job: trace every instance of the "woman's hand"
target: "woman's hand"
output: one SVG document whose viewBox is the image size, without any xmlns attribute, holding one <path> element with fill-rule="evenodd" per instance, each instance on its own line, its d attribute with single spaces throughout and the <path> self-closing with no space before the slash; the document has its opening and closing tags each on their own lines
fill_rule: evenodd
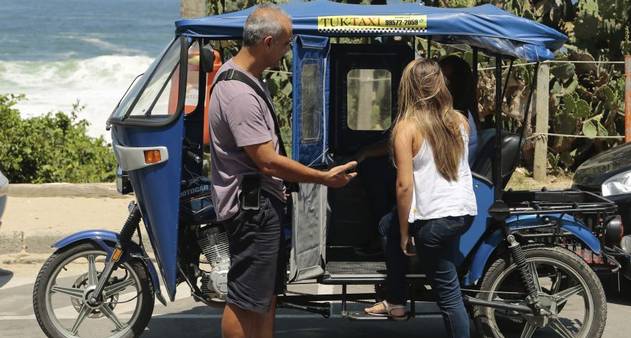
<svg viewBox="0 0 631 338">
<path fill-rule="evenodd" d="M 414 256 L 417 254 L 414 252 L 408 252 L 408 249 L 410 245 L 414 245 L 414 239 L 412 238 L 408 235 L 402 235 L 400 245 L 403 252 L 406 256 Z"/>
</svg>

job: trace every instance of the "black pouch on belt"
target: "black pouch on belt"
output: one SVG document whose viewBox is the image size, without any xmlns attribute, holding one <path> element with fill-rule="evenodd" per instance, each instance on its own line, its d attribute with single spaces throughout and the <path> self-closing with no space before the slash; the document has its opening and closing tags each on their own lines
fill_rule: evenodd
<svg viewBox="0 0 631 338">
<path fill-rule="evenodd" d="M 248 175 L 244 175 L 243 179 L 241 183 L 240 206 L 241 210 L 259 211 L 260 207 L 260 203 L 261 185 L 260 175 L 256 174 L 252 174 Z"/>
</svg>

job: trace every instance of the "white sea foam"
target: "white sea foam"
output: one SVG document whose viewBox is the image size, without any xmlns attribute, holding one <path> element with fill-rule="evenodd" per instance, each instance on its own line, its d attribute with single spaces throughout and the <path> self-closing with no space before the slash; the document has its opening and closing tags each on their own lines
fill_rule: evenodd
<svg viewBox="0 0 631 338">
<path fill-rule="evenodd" d="M 143 54 L 141 50 L 126 47 L 113 43 L 106 41 L 99 37 L 94 34 L 82 35 L 64 34 L 63 37 L 67 39 L 76 40 L 86 44 L 87 44 L 107 52 L 103 54 L 130 55 L 136 55 Z"/>
<path fill-rule="evenodd" d="M 86 108 L 79 113 L 79 118 L 86 119 L 91 123 L 88 132 L 91 136 L 98 136 L 102 135 L 109 141 L 110 137 L 105 128 L 105 122 L 120 98 L 135 77 L 146 70 L 153 59 L 145 56 L 132 56 L 110 55 L 81 60 L 49 61 L 0 61 L 0 93 L 25 94 L 27 99 L 22 101 L 15 107 L 21 111 L 23 117 L 39 116 L 51 112 L 63 111 L 69 114 L 74 103 L 78 102 Z"/>
</svg>

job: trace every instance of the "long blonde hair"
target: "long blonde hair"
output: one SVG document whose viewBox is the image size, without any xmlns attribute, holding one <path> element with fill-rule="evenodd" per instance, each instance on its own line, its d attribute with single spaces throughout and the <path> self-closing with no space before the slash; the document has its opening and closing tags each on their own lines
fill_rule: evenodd
<svg viewBox="0 0 631 338">
<path fill-rule="evenodd" d="M 428 142 L 431 147 L 438 172 L 448 181 L 456 181 L 458 177 L 459 164 L 464 152 L 464 143 L 461 132 L 462 118 L 460 113 L 454 110 L 451 96 L 440 68 L 436 62 L 425 59 L 418 59 L 409 63 L 403 72 L 398 92 L 398 113 L 391 137 L 392 145 L 397 134 L 400 122 L 404 121 L 411 122 L 415 125 L 423 140 Z"/>
</svg>

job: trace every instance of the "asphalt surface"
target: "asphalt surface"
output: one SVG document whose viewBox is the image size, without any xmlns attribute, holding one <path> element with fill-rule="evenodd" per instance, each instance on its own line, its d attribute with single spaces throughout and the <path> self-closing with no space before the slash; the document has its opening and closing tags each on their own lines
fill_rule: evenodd
<svg viewBox="0 0 631 338">
<path fill-rule="evenodd" d="M 339 317 L 327 319 L 317 315 L 294 310 L 280 309 L 277 316 L 276 337 L 308 338 L 323 337 L 347 337 L 351 338 L 392 337 L 444 337 L 444 330 L 440 315 L 436 314 L 428 318 L 399 322 L 382 321 L 376 322 L 355 322 Z M 190 296 L 186 285 L 179 285 L 175 302 L 169 302 L 166 308 L 156 300 L 153 316 L 142 337 L 200 337 L 208 338 L 221 337 L 220 329 L 221 309 L 213 308 L 194 301 Z M 45 337 L 37 323 L 32 310 L 32 289 L 38 266 L 34 264 L 28 267 L 23 266 L 12 272 L 11 266 L 0 269 L 0 338 L 26 338 Z M 71 311 L 61 315 L 61 320 L 74 320 L 75 313 Z M 308 288 L 318 288 L 312 285 Z"/>
<path fill-rule="evenodd" d="M 398 337 L 444 337 L 445 333 L 440 315 L 435 314 L 435 307 L 429 305 L 424 311 L 431 313 L 428 317 L 402 322 L 386 321 L 358 322 L 335 316 L 326 320 L 318 315 L 292 310 L 280 309 L 277 316 L 276 337 L 306 338 L 327 337 L 369 338 Z M 0 338 L 26 338 L 45 337 L 38 325 L 32 310 L 32 295 L 33 283 L 39 268 L 38 264 L 3 265 L 0 269 Z M 221 310 L 209 307 L 195 301 L 191 298 L 186 285 L 180 285 L 175 302 L 169 302 L 167 308 L 156 301 L 152 318 L 142 337 L 179 337 L 183 336 L 195 338 L 221 337 L 220 330 Z M 608 303 L 608 322 L 603 337 L 612 338 L 629 337 L 627 324 L 631 317 L 631 301 L 625 300 L 631 296 L 612 298 Z M 75 319 L 76 314 L 70 305 L 61 319 L 71 321 Z M 305 285 L 311 292 L 318 291 L 316 285 Z M 553 337 L 545 332 L 536 334 L 535 337 Z M 93 329 L 97 331 L 102 330 L 97 325 Z M 77 274 L 67 278 L 73 280 Z"/>
</svg>

